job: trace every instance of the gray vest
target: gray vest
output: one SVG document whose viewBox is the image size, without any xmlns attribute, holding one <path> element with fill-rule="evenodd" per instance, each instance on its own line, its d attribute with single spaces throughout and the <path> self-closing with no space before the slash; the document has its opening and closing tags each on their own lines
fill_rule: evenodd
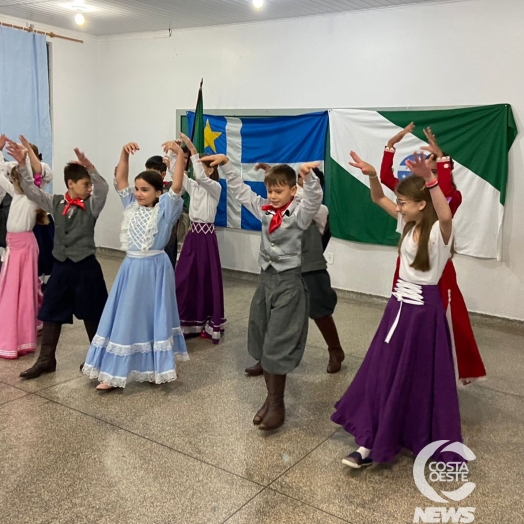
<svg viewBox="0 0 524 524">
<path fill-rule="evenodd" d="M 94 231 L 96 220 L 91 210 L 90 199 L 83 201 L 87 209 L 83 210 L 76 206 L 72 206 L 73 211 L 70 217 L 63 214 L 66 203 L 64 197 L 60 195 L 54 195 L 53 202 L 53 218 L 55 222 L 55 233 L 53 255 L 56 259 L 62 262 L 69 259 L 76 263 L 95 253 Z"/>
<path fill-rule="evenodd" d="M 293 213 L 299 203 L 295 200 L 284 213 L 282 224 L 271 234 L 269 234 L 269 225 L 273 215 L 266 213 L 262 215 L 262 236 L 259 257 L 259 265 L 265 271 L 270 265 L 278 272 L 280 272 L 301 266 L 302 244 L 302 238 L 304 231 L 297 226 L 296 217 Z"/>
<path fill-rule="evenodd" d="M 322 236 L 315 222 L 313 221 L 308 229 L 304 233 L 302 239 L 302 273 L 306 273 L 314 271 L 327 269 L 327 264 L 323 254 Z"/>
</svg>

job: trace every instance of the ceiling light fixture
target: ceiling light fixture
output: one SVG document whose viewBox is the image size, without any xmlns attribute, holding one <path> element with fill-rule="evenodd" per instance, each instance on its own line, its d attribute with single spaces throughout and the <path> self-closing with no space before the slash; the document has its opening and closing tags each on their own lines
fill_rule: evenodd
<svg viewBox="0 0 524 524">
<path fill-rule="evenodd" d="M 71 6 L 72 9 L 76 11 L 76 14 L 74 18 L 76 24 L 80 26 L 84 25 L 85 21 L 85 16 L 84 18 L 83 12 L 87 11 L 87 7 L 84 3 L 83 0 L 74 0 Z"/>
<path fill-rule="evenodd" d="M 264 0 L 253 0 L 253 6 L 257 9 L 261 9 L 264 3 Z"/>
</svg>

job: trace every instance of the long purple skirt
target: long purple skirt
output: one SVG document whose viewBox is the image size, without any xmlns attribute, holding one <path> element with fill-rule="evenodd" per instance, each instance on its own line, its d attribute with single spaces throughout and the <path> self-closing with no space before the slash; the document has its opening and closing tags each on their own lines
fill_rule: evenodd
<svg viewBox="0 0 524 524">
<path fill-rule="evenodd" d="M 460 415 L 449 329 L 438 286 L 421 286 L 424 305 L 401 303 L 394 295 L 390 298 L 381 322 L 363 362 L 349 388 L 336 405 L 336 411 L 332 416 L 332 420 L 354 436 L 357 444 L 372 450 L 371 456 L 375 462 L 390 462 L 405 447 L 416 455 L 427 445 L 438 440 L 448 440 L 452 442 L 462 442 Z M 436 452 L 432 458 L 445 462 L 464 461 L 461 456 L 448 452 L 442 453 Z M 385 342 L 397 318 L 398 323 L 389 341 Z"/>
<path fill-rule="evenodd" d="M 219 342 L 226 320 L 224 316 L 224 298 L 220 256 L 215 231 L 213 224 L 197 223 L 191 223 L 190 230 L 185 238 L 182 250 L 175 270 L 176 290 L 181 326 L 184 334 L 205 332 L 215 343 Z"/>
</svg>

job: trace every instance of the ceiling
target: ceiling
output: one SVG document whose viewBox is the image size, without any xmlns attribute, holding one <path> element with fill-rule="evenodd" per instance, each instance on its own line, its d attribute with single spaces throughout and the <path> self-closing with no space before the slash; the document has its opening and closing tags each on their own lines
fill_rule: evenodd
<svg viewBox="0 0 524 524">
<path fill-rule="evenodd" d="M 73 0 L 0 0 L 0 22 L 3 14 L 25 19 L 37 23 L 51 25 L 67 29 L 79 30 L 92 35 L 101 36 L 130 33 L 241 23 L 290 18 L 407 5 L 435 3 L 435 0 L 265 0 L 263 8 L 257 11 L 253 6 L 251 0 L 148 0 L 144 1 L 132 0 L 85 0 L 85 4 L 91 9 L 84 13 L 87 23 L 81 28 L 74 23 L 74 12 L 70 6 Z M 439 0 L 450 2 L 462 0 Z"/>
</svg>

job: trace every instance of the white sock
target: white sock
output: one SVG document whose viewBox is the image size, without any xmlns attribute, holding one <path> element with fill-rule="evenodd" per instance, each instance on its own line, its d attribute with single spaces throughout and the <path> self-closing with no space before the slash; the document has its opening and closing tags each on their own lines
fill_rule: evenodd
<svg viewBox="0 0 524 524">
<path fill-rule="evenodd" d="M 358 447 L 360 448 L 356 451 L 361 455 L 362 459 L 364 459 L 368 458 L 372 450 L 368 449 L 364 447 Z"/>
</svg>

